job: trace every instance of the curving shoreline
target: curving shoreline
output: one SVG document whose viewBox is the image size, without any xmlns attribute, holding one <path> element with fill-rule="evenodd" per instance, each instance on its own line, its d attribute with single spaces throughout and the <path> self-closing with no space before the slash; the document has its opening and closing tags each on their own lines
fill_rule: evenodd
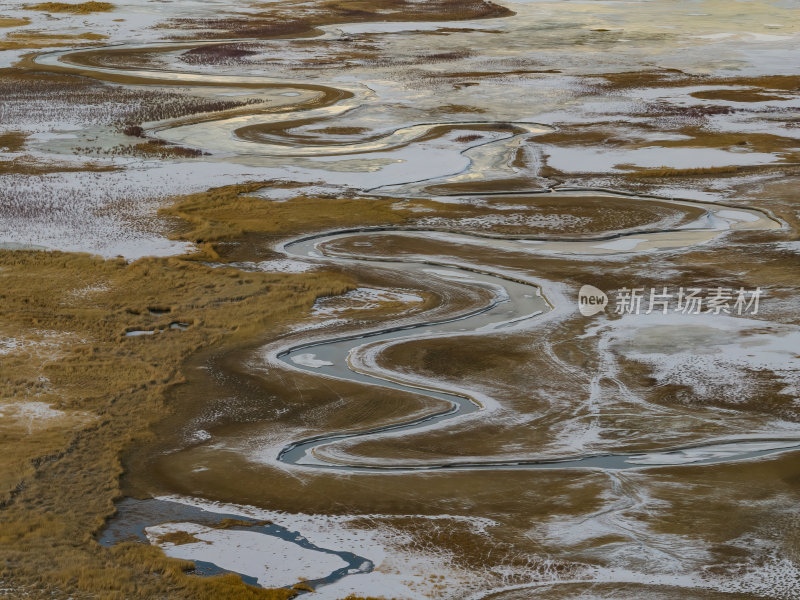
<svg viewBox="0 0 800 600">
<path fill-rule="evenodd" d="M 541 458 L 506 459 L 482 457 L 451 461 L 394 461 L 335 455 L 337 444 L 369 438 L 383 438 L 445 428 L 466 418 L 475 418 L 491 408 L 491 401 L 474 392 L 406 376 L 379 367 L 374 360 L 378 353 L 394 344 L 438 336 L 474 335 L 477 330 L 533 325 L 553 309 L 566 310 L 565 304 L 554 306 L 536 282 L 488 267 L 450 262 L 431 257 L 395 259 L 329 250 L 326 243 L 358 236 L 399 236 L 412 241 L 421 237 L 524 253 L 532 257 L 554 254 L 570 260 L 587 260 L 594 256 L 623 258 L 639 252 L 680 252 L 700 244 L 711 243 L 732 232 L 777 230 L 788 226 L 766 209 L 637 194 L 600 188 L 553 188 L 541 190 L 451 194 L 456 197 L 599 194 L 626 197 L 636 204 L 654 200 L 702 210 L 703 215 L 691 223 L 666 228 L 650 223 L 623 230 L 576 236 L 542 235 L 503 235 L 436 228 L 372 227 L 323 232 L 284 242 L 278 248 L 291 258 L 313 262 L 383 267 L 433 277 L 442 276 L 491 289 L 495 298 L 483 307 L 442 318 L 313 340 L 283 347 L 273 354 L 283 368 L 300 370 L 318 377 L 332 377 L 420 394 L 448 403 L 448 407 L 432 414 L 361 431 L 332 432 L 293 441 L 281 449 L 276 460 L 293 470 L 327 471 L 333 474 L 407 474 L 440 471 L 519 470 L 588 470 L 612 473 L 622 470 L 641 471 L 663 467 L 721 464 L 746 461 L 797 450 L 800 439 L 775 436 L 713 438 L 697 444 L 672 446 L 650 452 L 616 452 Z M 457 129 L 491 131 L 499 137 L 471 144 L 461 152 L 471 163 L 462 175 L 502 167 L 520 136 L 544 131 L 548 126 L 532 123 L 489 123 L 477 121 L 422 123 L 348 142 L 322 142 L 311 137 L 292 133 L 291 129 L 319 120 L 344 117 L 362 101 L 364 90 L 305 85 L 287 81 L 248 81 L 240 76 L 223 80 L 200 74 L 173 80 L 163 78 L 166 72 L 107 68 L 90 64 L 57 65 L 58 56 L 69 57 L 71 51 L 52 53 L 56 61 L 34 62 L 42 70 L 54 69 L 134 85 L 210 85 L 275 90 L 303 90 L 308 96 L 273 108 L 244 108 L 233 112 L 202 115 L 155 124 L 149 131 L 156 139 L 192 145 L 218 153 L 297 157 L 322 157 L 384 151 L 447 135 Z M 400 200 L 430 193 L 429 184 L 438 178 L 425 178 L 418 181 L 370 188 L 367 193 L 393 195 Z M 311 350 L 320 364 L 312 367 L 291 359 Z M 631 241 L 632 246 L 602 246 L 617 240 Z"/>
<path fill-rule="evenodd" d="M 468 283 L 488 286 L 501 286 L 504 291 L 485 307 L 448 318 L 380 329 L 360 334 L 352 334 L 297 344 L 274 352 L 274 356 L 290 368 L 304 370 L 318 376 L 339 378 L 417 393 L 448 402 L 451 408 L 427 416 L 357 432 L 323 434 L 301 439 L 284 447 L 277 457 L 279 461 L 300 467 L 359 473 L 382 472 L 411 472 L 449 469 L 458 470 L 491 469 L 643 469 L 680 464 L 705 465 L 752 459 L 794 449 L 800 446 L 800 439 L 777 437 L 720 438 L 697 444 L 674 446 L 651 452 L 606 453 L 543 459 L 459 461 L 430 463 L 370 462 L 334 460 L 321 454 L 320 450 L 339 441 L 421 432 L 485 409 L 481 401 L 467 391 L 457 392 L 419 381 L 411 381 L 394 373 L 367 367 L 356 358 L 367 349 L 374 354 L 394 343 L 422 338 L 474 334 L 479 328 L 494 329 L 532 319 L 553 308 L 539 286 L 501 274 L 433 260 L 392 260 L 327 254 L 319 246 L 332 239 L 340 239 L 358 233 L 332 232 L 302 238 L 283 244 L 282 249 L 289 257 L 319 260 L 319 254 L 335 262 L 356 263 L 363 261 L 412 273 L 431 266 L 468 274 L 473 277 Z M 528 313 L 518 287 L 527 287 L 541 299 L 540 310 Z M 308 366 L 291 359 L 311 349 L 316 350 L 324 365 Z M 465 325 L 477 321 L 468 331 L 454 331 L 451 324 Z M 691 460 L 692 453 L 712 453 L 713 457 Z M 497 315 L 498 307 L 506 308 L 506 303 L 512 307 Z M 687 462 L 675 463 L 679 457 L 691 457 Z M 381 233 L 395 233 L 390 229 L 383 229 Z M 415 335 L 415 330 L 426 330 Z M 484 275 L 477 281 L 475 275 Z"/>
<path fill-rule="evenodd" d="M 489 270 L 428 260 L 386 260 L 363 256 L 332 255 L 319 248 L 323 243 L 355 235 L 434 236 L 446 241 L 487 246 L 495 250 L 572 256 L 577 260 L 592 256 L 681 249 L 712 241 L 725 231 L 782 229 L 786 225 L 763 209 L 630 193 L 607 189 L 566 187 L 527 191 L 501 191 L 473 196 L 555 194 L 577 195 L 587 193 L 630 198 L 638 202 L 657 201 L 704 210 L 702 218 L 675 228 L 655 228 L 644 225 L 625 230 L 569 237 L 555 235 L 515 236 L 430 229 L 388 227 L 353 229 L 309 235 L 282 244 L 277 248 L 293 258 L 313 258 L 354 264 L 367 262 L 412 272 L 425 264 L 477 276 L 479 285 L 504 290 L 490 305 L 449 318 L 294 345 L 277 352 L 276 357 L 291 368 L 424 394 L 447 402 L 451 408 L 430 415 L 357 433 L 333 433 L 306 438 L 288 445 L 279 453 L 279 461 L 299 466 L 359 472 L 497 468 L 649 468 L 658 464 L 637 465 L 640 454 L 618 453 L 515 461 L 489 460 L 442 463 L 434 465 L 375 465 L 343 464 L 320 457 L 320 449 L 341 440 L 418 431 L 484 409 L 470 392 L 455 393 L 432 385 L 404 380 L 392 374 L 355 366 L 355 358 L 367 343 L 373 347 L 416 338 L 413 331 L 427 329 L 424 335 L 457 335 L 452 326 L 477 324 L 468 334 L 481 327 L 497 328 L 506 323 L 517 324 L 553 308 L 539 286 Z M 236 116 L 215 113 L 155 123 L 148 131 L 158 139 L 218 152 L 266 156 L 319 157 L 386 151 L 444 135 L 456 130 L 491 131 L 505 136 L 468 145 L 461 153 L 478 152 L 469 162 L 494 166 L 509 148 L 508 143 L 520 136 L 553 131 L 551 126 L 524 122 L 502 123 L 467 121 L 421 123 L 371 135 L 354 142 L 319 141 L 312 136 L 294 134 L 290 130 L 313 122 L 343 116 L 367 99 L 359 88 L 334 87 L 258 76 L 213 75 L 106 66 L 101 62 L 105 53 L 166 52 L 200 46 L 227 43 L 237 40 L 218 40 L 147 45 L 126 45 L 51 52 L 29 57 L 27 67 L 73 73 L 109 81 L 138 85 L 191 85 L 269 90 L 300 90 L 312 96 L 271 108 L 251 107 L 236 110 Z M 671 453 L 712 448 L 718 444 L 744 443 L 738 457 L 694 461 L 699 465 L 751 458 L 786 450 L 784 441 L 800 444 L 800 440 L 770 440 L 775 449 L 752 449 L 753 440 L 724 439 L 696 445 L 669 448 L 659 452 L 667 462 Z M 336 365 L 304 366 L 292 360 L 301 350 L 334 351 Z M 397 197 L 406 198 L 425 193 L 431 178 L 389 186 Z M 533 308 L 521 301 L 526 286 L 542 300 Z M 383 187 L 367 190 L 377 196 Z M 616 245 L 627 238 L 632 244 Z M 498 151 L 494 144 L 506 145 Z"/>
</svg>

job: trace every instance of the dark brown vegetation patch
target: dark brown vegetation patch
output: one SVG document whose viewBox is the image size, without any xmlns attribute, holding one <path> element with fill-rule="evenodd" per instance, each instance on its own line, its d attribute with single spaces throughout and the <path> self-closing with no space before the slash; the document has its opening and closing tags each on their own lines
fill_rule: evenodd
<svg viewBox="0 0 800 600">
<path fill-rule="evenodd" d="M 800 92 L 800 76 L 792 75 L 772 75 L 749 77 L 731 77 L 723 78 L 710 76 L 689 74 L 676 69 L 662 69 L 651 71 L 637 71 L 614 73 L 586 77 L 590 81 L 594 81 L 606 89 L 616 89 L 623 90 L 627 89 L 661 87 L 683 87 L 701 85 L 713 85 L 731 87 L 738 86 L 748 88 L 748 90 L 743 90 L 738 95 L 746 97 L 748 93 L 762 93 L 775 96 L 774 92 Z M 737 96 L 737 90 L 720 90 L 727 95 L 731 93 Z M 714 95 L 714 90 L 705 93 Z M 727 99 L 722 97 L 709 99 Z"/>
<path fill-rule="evenodd" d="M 511 16 L 514 12 L 489 0 L 433 0 L 422 2 L 407 0 L 329 0 L 312 4 L 296 0 L 276 6 L 269 4 L 261 5 L 265 10 L 260 13 L 211 19 L 205 18 L 199 19 L 185 18 L 172 21 L 171 26 L 187 30 L 204 30 L 204 35 L 213 38 L 233 37 L 267 39 L 312 34 L 317 26 L 341 23 L 373 22 L 462 20 Z"/>
<path fill-rule="evenodd" d="M 467 143 L 478 140 L 483 138 L 483 136 L 479 134 L 467 134 L 469 135 L 464 135 L 456 137 L 454 141 L 461 143 Z"/>
<path fill-rule="evenodd" d="M 317 129 L 310 129 L 308 132 L 326 135 L 358 135 L 366 133 L 370 130 L 364 127 L 344 126 L 331 126 Z"/>
<path fill-rule="evenodd" d="M 145 90 L 107 84 L 83 77 L 71 75 L 10 68 L 0 70 L 0 111 L 9 122 L 31 122 L 68 121 L 74 118 L 75 123 L 116 126 L 127 135 L 138 135 L 133 127 L 139 126 L 143 123 L 206 113 L 230 110 L 260 103 L 258 99 L 250 98 L 243 100 L 218 99 L 160 90 Z"/>
<path fill-rule="evenodd" d="M 694 92 L 690 94 L 693 98 L 709 100 L 718 100 L 749 103 L 754 102 L 762 102 L 788 99 L 787 96 L 768 93 L 758 89 L 719 89 L 715 90 L 709 90 Z"/>
<path fill-rule="evenodd" d="M 180 60 L 188 64 L 197 65 L 214 65 L 237 64 L 246 61 L 242 60 L 256 55 L 260 52 L 249 49 L 241 44 L 220 44 L 216 45 L 206 45 L 197 47 L 189 50 L 180 55 Z"/>
</svg>

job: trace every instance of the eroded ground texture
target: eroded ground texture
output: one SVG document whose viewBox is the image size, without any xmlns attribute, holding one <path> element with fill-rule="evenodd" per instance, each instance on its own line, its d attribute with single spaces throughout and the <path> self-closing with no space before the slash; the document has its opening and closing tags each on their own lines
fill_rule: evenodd
<svg viewBox="0 0 800 600">
<path fill-rule="evenodd" d="M 388 0 L 128 0 L 30 3 L 1 0 L 0 22 L 0 595 L 11 598 L 220 598 L 573 599 L 793 599 L 800 593 L 800 303 L 797 296 L 800 259 L 800 3 L 793 1 Z"/>
</svg>

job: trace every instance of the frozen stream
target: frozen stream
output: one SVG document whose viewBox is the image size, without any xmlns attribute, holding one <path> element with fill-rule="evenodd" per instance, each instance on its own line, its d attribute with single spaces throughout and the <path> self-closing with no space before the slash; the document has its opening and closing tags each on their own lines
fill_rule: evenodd
<svg viewBox="0 0 800 600">
<path fill-rule="evenodd" d="M 423 237 L 500 252 L 571 257 L 578 261 L 600 255 L 677 250 L 711 242 L 730 230 L 776 230 L 783 225 L 766 213 L 756 209 L 699 202 L 625 195 L 634 204 L 653 200 L 704 209 L 702 218 L 674 229 L 660 229 L 657 224 L 589 239 L 545 238 L 517 239 L 441 231 L 365 230 L 327 233 L 286 242 L 281 249 L 292 259 L 376 267 L 406 276 L 486 288 L 492 299 L 483 307 L 434 320 L 309 341 L 275 351 L 272 357 L 290 368 L 313 374 L 423 395 L 446 403 L 439 412 L 361 431 L 333 432 L 294 441 L 282 449 L 276 459 L 294 468 L 339 473 L 412 473 L 424 471 L 510 469 L 586 469 L 606 471 L 637 470 L 680 465 L 704 465 L 750 460 L 800 448 L 800 439 L 775 436 L 715 438 L 684 447 L 669 447 L 645 453 L 615 452 L 513 460 L 482 457 L 436 463 L 332 456 L 325 451 L 343 442 L 407 435 L 442 429 L 487 409 L 486 399 L 467 390 L 454 390 L 387 370 L 376 370 L 369 361 L 389 345 L 416 339 L 478 334 L 520 327 L 536 328 L 536 321 L 555 308 L 536 282 L 478 265 L 454 264 L 426 255 L 396 260 L 351 254 L 331 254 L 325 244 L 355 236 L 405 236 L 409 241 Z M 433 139 L 466 161 L 435 163 L 431 170 L 411 171 L 399 182 L 369 189 L 400 198 L 425 196 L 432 180 L 450 176 L 450 184 L 492 179 L 487 174 L 509 175 L 514 154 L 529 137 L 552 131 L 551 126 L 525 121 L 397 122 L 372 130 L 369 136 L 354 135 L 335 143 L 323 137 L 297 133 L 305 123 L 346 120 L 351 112 L 375 100 L 377 94 L 357 81 L 333 86 L 250 75 L 224 75 L 129 68 L 92 64 L 91 57 L 104 49 L 45 52 L 31 60 L 40 68 L 65 71 L 134 85 L 241 88 L 269 104 L 220 117 L 211 114 L 150 124 L 148 134 L 161 140 L 202 149 L 220 157 L 281 160 L 281 168 L 307 158 L 312 165 L 324 164 L 328 157 L 385 153 Z M 160 545 L 172 556 L 194 560 L 197 574 L 240 573 L 248 583 L 270 587 L 291 584 L 297 574 L 309 575 L 312 586 L 328 586 L 352 575 L 373 573 L 377 565 L 367 553 L 334 549 L 313 543 L 292 528 L 161 499 L 124 500 L 117 504 L 119 512 L 99 538 L 106 545 L 133 538 Z M 105 50 L 170 50 L 182 48 L 180 43 L 144 46 L 119 46 Z M 455 147 L 452 138 L 459 131 L 492 133 L 470 139 Z M 571 189 L 563 193 L 618 196 L 614 191 Z M 169 543 L 175 533 L 197 536 L 191 543 Z M 255 557 L 257 564 L 244 563 L 242 557 Z M 128 335 L 147 335 L 153 332 L 135 330 Z M 516 192 L 497 191 L 506 197 Z"/>
<path fill-rule="evenodd" d="M 537 285 L 494 272 L 438 262 L 426 259 L 378 260 L 363 256 L 325 256 L 325 243 L 357 235 L 362 236 L 365 232 L 344 232 L 304 238 L 284 245 L 283 250 L 291 257 L 346 263 L 368 262 L 373 266 L 404 271 L 409 276 L 437 277 L 487 288 L 493 292 L 494 300 L 483 308 L 444 319 L 303 343 L 277 352 L 275 357 L 291 367 L 320 375 L 422 394 L 448 403 L 450 408 L 428 416 L 358 432 L 344 432 L 321 435 L 297 441 L 282 449 L 278 460 L 301 467 L 356 472 L 385 472 L 454 469 L 562 469 L 569 468 L 619 470 L 686 464 L 703 465 L 757 458 L 799 447 L 799 439 L 777 439 L 731 438 L 711 440 L 705 443 L 646 453 L 612 453 L 563 457 L 558 459 L 501 461 L 490 459 L 422 464 L 411 462 L 387 461 L 382 464 L 362 464 L 331 460 L 321 453 L 324 448 L 339 441 L 420 432 L 443 426 L 483 408 L 480 398 L 439 388 L 434 384 L 405 381 L 400 374 L 370 371 L 359 364 L 359 355 L 367 352 L 374 356 L 382 347 L 400 340 L 471 334 L 517 326 L 522 322 L 533 319 L 552 308 Z M 567 253 L 579 253 L 582 247 L 591 253 L 596 247 L 596 241 L 571 242 Z M 373 235 L 430 235 L 430 232 L 380 231 Z M 505 249 L 515 245 L 526 247 L 526 240 L 497 240 Z M 676 238 L 676 232 L 663 232 L 664 245 L 672 246 Z M 649 235 L 651 249 L 658 249 L 659 234 Z M 491 246 L 494 240 L 482 236 L 474 241 Z M 448 234 L 460 243 L 472 236 Z"/>
<path fill-rule="evenodd" d="M 411 471 L 441 469 L 634 469 L 677 464 L 709 464 L 756 458 L 800 446 L 798 439 L 718 439 L 691 447 L 671 448 L 648 454 L 613 453 L 598 455 L 566 456 L 561 459 L 508 461 L 486 460 L 432 464 L 388 462 L 381 464 L 348 464 L 322 457 L 321 449 L 338 441 L 419 432 L 443 426 L 483 408 L 479 397 L 400 379 L 397 374 L 377 373 L 355 365 L 367 346 L 373 355 L 392 342 L 422 337 L 447 336 L 501 329 L 532 319 L 552 308 L 537 285 L 485 269 L 438 263 L 425 259 L 400 261 L 374 260 L 366 256 L 324 257 L 323 243 L 366 232 L 354 231 L 314 236 L 283 245 L 289 257 L 356 263 L 367 261 L 374 266 L 403 271 L 406 275 L 434 276 L 485 287 L 493 292 L 494 301 L 481 309 L 442 320 L 305 343 L 279 351 L 275 357 L 293 368 L 322 375 L 422 394 L 447 402 L 449 408 L 438 413 L 361 432 L 331 433 L 294 442 L 280 451 L 279 460 L 299 467 L 354 472 Z M 187 123 L 181 120 L 160 122 L 150 132 L 160 139 L 217 152 L 251 156 L 318 157 L 378 152 L 415 143 L 429 136 L 443 136 L 454 130 L 491 130 L 500 136 L 468 145 L 463 152 L 471 166 L 459 176 L 469 178 L 507 166 L 509 156 L 523 136 L 551 131 L 549 126 L 534 123 L 440 122 L 409 124 L 349 142 L 328 143 L 318 138 L 298 138 L 288 132 L 298 122 L 344 116 L 356 107 L 371 100 L 371 93 L 358 85 L 333 87 L 259 76 L 215 75 L 105 66 L 92 63 L 100 49 L 87 50 L 56 51 L 37 55 L 32 62 L 42 67 L 124 79 L 132 83 L 162 86 L 168 81 L 185 85 L 241 87 L 260 91 L 274 103 L 271 110 L 215 119 L 205 118 Z M 372 235 L 434 236 L 449 242 L 482 246 L 498 251 L 584 256 L 679 249 L 712 241 L 725 231 L 779 229 L 783 225 L 763 211 L 717 204 L 670 199 L 676 205 L 690 205 L 705 209 L 703 218 L 675 229 L 617 232 L 593 239 L 512 239 L 447 232 L 371 231 Z M 136 50 L 168 50 L 181 48 L 181 43 L 144 46 L 124 45 L 106 48 L 108 52 Z M 428 178 L 393 187 L 396 196 L 420 195 Z M 563 190 L 570 194 L 618 195 L 607 190 Z M 656 198 L 627 195 L 631 202 L 647 202 Z M 287 90 L 296 90 L 297 95 L 288 101 Z"/>
</svg>

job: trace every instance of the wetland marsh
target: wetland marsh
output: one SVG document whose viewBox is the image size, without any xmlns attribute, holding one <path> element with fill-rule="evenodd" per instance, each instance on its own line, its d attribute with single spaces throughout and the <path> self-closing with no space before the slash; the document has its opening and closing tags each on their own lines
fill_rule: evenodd
<svg viewBox="0 0 800 600">
<path fill-rule="evenodd" d="M 0 5 L 0 276 L 4 281 L 0 327 L 0 591 L 11 598 L 292 598 L 346 599 L 795 598 L 800 585 L 800 323 L 798 319 L 800 26 L 796 2 L 645 2 L 407 0 L 243 3 L 121 1 Z M 579 310 L 579 291 L 589 287 L 608 303 L 588 317 Z M 686 293 L 702 291 L 703 307 L 687 309 Z"/>
</svg>

